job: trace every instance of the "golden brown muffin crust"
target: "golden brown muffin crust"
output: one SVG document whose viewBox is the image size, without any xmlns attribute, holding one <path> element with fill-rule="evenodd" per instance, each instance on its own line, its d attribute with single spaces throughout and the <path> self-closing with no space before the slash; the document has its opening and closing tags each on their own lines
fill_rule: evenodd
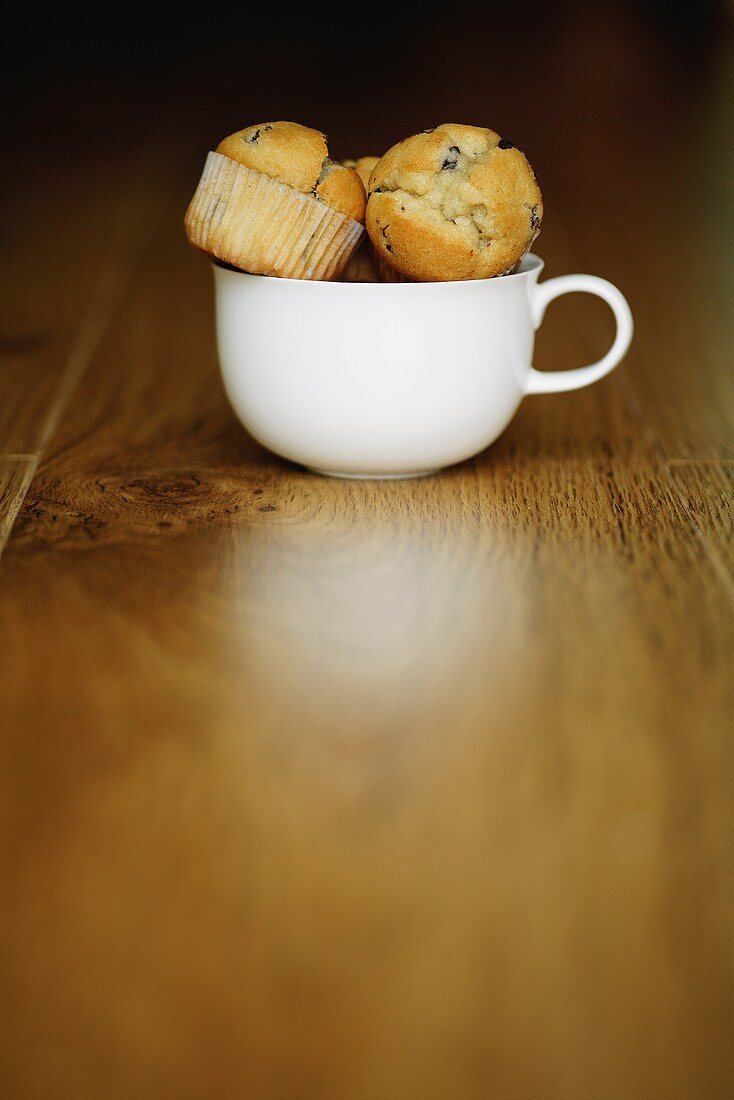
<svg viewBox="0 0 734 1100">
<path fill-rule="evenodd" d="M 366 205 L 366 190 L 361 178 L 355 170 L 340 164 L 328 161 L 323 166 L 320 178 L 315 187 L 315 193 L 323 202 L 354 220 L 364 224 Z"/>
<path fill-rule="evenodd" d="M 539 230 L 543 211 L 541 195 L 533 171 L 521 151 L 490 129 L 459 124 L 443 124 L 435 129 L 406 139 L 391 148 L 380 160 L 370 176 L 366 226 L 374 247 L 387 263 L 411 280 L 434 281 L 493 277 L 511 269 L 528 249 Z"/>
<path fill-rule="evenodd" d="M 276 179 L 304 193 L 314 190 L 324 161 L 328 156 L 327 142 L 324 134 L 314 129 L 292 122 L 280 121 L 253 125 L 232 134 L 222 140 L 215 151 L 250 168 Z"/>
<path fill-rule="evenodd" d="M 319 131 L 293 122 L 278 121 L 252 125 L 230 135 L 219 143 L 216 152 L 287 185 L 305 194 L 312 193 L 327 205 L 353 219 L 364 223 L 366 196 L 363 184 L 355 171 L 332 163 L 329 157 L 326 136 Z"/>
</svg>

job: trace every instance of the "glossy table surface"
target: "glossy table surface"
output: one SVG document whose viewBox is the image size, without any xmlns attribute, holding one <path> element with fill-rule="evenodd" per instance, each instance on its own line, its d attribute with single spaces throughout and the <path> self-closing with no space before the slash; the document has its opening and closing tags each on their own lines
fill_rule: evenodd
<svg viewBox="0 0 734 1100">
<path fill-rule="evenodd" d="M 119 88 L 112 79 L 30 99 L 4 186 L 0 323 L 0 724 L 2 731 L 3 965 L 6 1011 L 0 1058 L 8 1096 L 659 1098 L 727 1097 L 734 1091 L 732 659 L 734 648 L 732 277 L 732 38 L 723 33 L 694 44 L 667 37 L 627 15 L 553 24 L 537 37 L 518 87 L 508 58 L 490 88 L 479 57 L 436 28 L 396 77 L 389 110 L 357 114 L 358 92 L 339 100 L 323 73 L 309 85 L 309 111 L 299 110 L 307 63 L 295 51 L 285 83 L 262 60 L 259 83 L 233 77 L 214 87 L 184 65 L 151 88 Z M 447 118 L 484 122 L 513 137 L 537 167 L 547 211 L 537 249 L 550 276 L 584 270 L 618 283 L 635 313 L 636 337 L 625 363 L 603 383 L 577 393 L 528 398 L 501 440 L 474 460 L 419 482 L 343 482 L 319 478 L 266 453 L 244 433 L 227 405 L 217 372 L 209 265 L 183 240 L 182 214 L 208 147 L 228 130 L 270 116 L 322 124 L 343 156 L 364 154 Z M 536 347 L 539 368 L 579 366 L 605 351 L 612 327 L 605 306 L 574 295 L 551 306 Z M 427 57 L 435 62 L 428 92 L 420 83 Z M 47 113 L 48 144 L 31 140 Z M 461 81 L 441 50 L 461 58 Z"/>
</svg>

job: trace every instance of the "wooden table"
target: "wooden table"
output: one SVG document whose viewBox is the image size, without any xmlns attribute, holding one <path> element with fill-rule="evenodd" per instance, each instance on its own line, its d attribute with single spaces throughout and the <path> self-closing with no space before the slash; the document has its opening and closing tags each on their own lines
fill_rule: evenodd
<svg viewBox="0 0 734 1100">
<path fill-rule="evenodd" d="M 247 75 L 188 55 L 161 80 L 148 70 L 132 83 L 113 73 L 38 89 L 24 104 L 5 181 L 0 389 L 0 707 L 3 754 L 3 1094 L 14 1097 L 644 1098 L 719 1098 L 734 1094 L 732 719 L 734 395 L 732 364 L 732 38 L 723 32 L 683 42 L 623 8 L 546 23 L 525 48 L 516 25 L 488 75 L 486 50 L 471 49 L 459 29 L 427 27 L 375 110 L 364 50 L 344 96 L 334 96 L 334 77 L 291 44 Z M 185 243 L 180 222 L 208 146 L 227 131 L 268 116 L 323 124 L 339 155 L 379 152 L 401 136 L 448 118 L 489 123 L 527 150 L 538 171 L 548 211 L 538 246 L 551 275 L 590 270 L 617 282 L 630 299 L 638 329 L 627 361 L 610 379 L 579 393 L 528 399 L 502 439 L 478 458 L 425 481 L 348 483 L 317 478 L 266 453 L 245 435 L 227 405 L 217 373 L 209 265 Z M 612 324 L 604 306 L 576 297 L 552 306 L 538 342 L 538 366 L 555 370 L 591 361 L 608 345 Z"/>
</svg>

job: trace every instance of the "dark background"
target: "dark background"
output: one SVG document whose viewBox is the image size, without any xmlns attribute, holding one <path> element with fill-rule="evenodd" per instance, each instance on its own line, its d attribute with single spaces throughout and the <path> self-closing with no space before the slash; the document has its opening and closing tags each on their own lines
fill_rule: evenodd
<svg viewBox="0 0 734 1100">
<path fill-rule="evenodd" d="M 521 143 L 540 142 L 540 153 L 563 115 L 563 133 L 573 133 L 575 119 L 587 120 L 596 113 L 597 126 L 625 125 L 650 134 L 673 123 L 670 113 L 683 98 L 696 95 L 717 68 L 720 51 L 730 36 L 734 6 L 724 0 L 708 0 L 684 7 L 653 0 L 602 3 L 526 0 L 523 4 L 457 3 L 339 7 L 305 5 L 289 14 L 274 3 L 229 10 L 205 4 L 198 16 L 187 17 L 174 9 L 98 7 L 89 13 L 62 6 L 44 15 L 34 8 L 17 14 L 15 31 L 4 35 L 2 73 L 6 141 L 37 140 L 54 158 L 89 153 L 111 141 L 130 140 L 162 110 L 186 134 L 186 120 L 212 122 L 212 140 L 254 121 L 278 118 L 294 119 L 326 130 L 336 156 L 380 152 L 406 134 L 446 120 L 490 125 Z M 579 101 L 576 82 L 564 79 L 570 64 L 587 68 L 589 96 Z M 616 118 L 603 117 L 606 105 Z"/>
<path fill-rule="evenodd" d="M 382 153 L 400 138 L 446 121 L 488 125 L 523 149 L 537 173 L 546 206 L 540 250 L 553 272 L 561 233 L 571 242 L 581 219 L 589 252 L 562 260 L 596 270 L 596 233 L 634 215 L 623 227 L 632 254 L 642 216 L 654 219 L 657 232 L 676 234 L 674 211 L 689 207 L 700 222 L 688 226 L 688 237 L 709 234 L 711 285 L 719 285 L 733 245 L 731 136 L 734 124 L 734 1 L 706 0 L 685 8 L 653 0 L 580 3 L 576 0 L 529 0 L 520 5 L 465 2 L 353 7 L 304 6 L 290 14 L 275 4 L 231 11 L 209 4 L 196 16 L 172 15 L 152 8 L 99 9 L 83 14 L 67 7 L 42 16 L 34 9 L 16 11 L 17 27 L 2 40 L 3 166 L 0 182 L 6 232 L 17 201 L 31 187 L 44 189 L 104 186 L 100 166 L 119 162 L 121 174 L 148 150 L 184 165 L 187 195 L 194 193 L 206 152 L 227 134 L 253 123 L 284 118 L 316 127 L 328 134 L 331 155 L 339 158 Z M 183 190 L 170 216 L 180 222 L 187 200 Z M 626 280 L 623 266 L 603 273 Z"/>
<path fill-rule="evenodd" d="M 231 10 L 208 4 L 194 17 L 152 7 L 39 10 L 16 8 L 14 29 L 2 37 L 0 72 L 3 99 L 0 246 L 22 232 L 18 222 L 45 193 L 69 210 L 74 190 L 93 195 L 109 187 L 110 172 L 154 191 L 147 164 L 169 163 L 181 190 L 165 216 L 179 225 L 208 151 L 229 133 L 253 123 L 286 118 L 316 127 L 328 134 L 330 154 L 337 158 L 379 155 L 399 139 L 446 121 L 490 126 L 522 148 L 536 171 L 546 210 L 538 249 L 553 275 L 570 265 L 596 271 L 602 236 L 617 227 L 625 250 L 601 272 L 633 295 L 629 268 L 640 238 L 666 240 L 671 255 L 685 237 L 690 257 L 707 255 L 706 279 L 714 296 L 726 298 L 734 241 L 731 195 L 734 184 L 734 0 L 705 0 L 685 7 L 652 0 L 581 3 L 576 0 L 529 0 L 521 4 L 431 2 L 415 6 L 304 6 L 291 12 L 274 4 Z"/>
</svg>

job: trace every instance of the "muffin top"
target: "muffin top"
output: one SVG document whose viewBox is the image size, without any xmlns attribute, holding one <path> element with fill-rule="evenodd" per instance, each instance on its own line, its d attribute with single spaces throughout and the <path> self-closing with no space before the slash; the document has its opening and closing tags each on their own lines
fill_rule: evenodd
<svg viewBox="0 0 734 1100">
<path fill-rule="evenodd" d="M 428 281 L 486 278 L 510 271 L 529 248 L 540 229 L 543 211 L 541 194 L 533 172 L 522 151 L 490 129 L 460 124 L 443 124 L 432 130 L 410 137 L 396 144 L 380 159 L 370 175 L 366 225 L 375 249 L 391 266 L 410 279 Z"/>
<path fill-rule="evenodd" d="M 354 169 L 332 161 L 328 153 L 327 139 L 322 132 L 292 122 L 279 121 L 253 125 L 229 135 L 218 144 L 216 152 L 283 183 L 305 194 L 311 193 L 325 204 L 356 221 L 364 223 L 366 196 L 362 181 Z"/>
</svg>

